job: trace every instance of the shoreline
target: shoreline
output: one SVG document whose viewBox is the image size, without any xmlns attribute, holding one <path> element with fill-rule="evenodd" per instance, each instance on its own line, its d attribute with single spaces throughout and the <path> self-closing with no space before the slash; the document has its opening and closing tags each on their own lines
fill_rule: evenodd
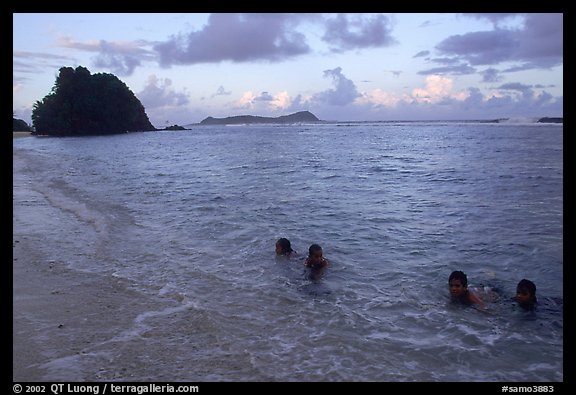
<svg viewBox="0 0 576 395">
<path fill-rule="evenodd" d="M 133 331 L 138 317 L 146 312 L 165 309 L 170 301 L 162 300 L 135 288 L 132 281 L 105 273 L 83 272 L 70 267 L 64 256 L 48 255 L 43 248 L 46 242 L 43 232 L 52 225 L 51 217 L 57 226 L 58 216 L 44 196 L 30 187 L 31 179 L 22 169 L 23 163 L 19 155 L 13 154 L 13 180 L 12 303 L 13 335 L 12 358 L 13 363 L 12 377 L 14 382 L 130 380 L 133 373 L 127 369 L 123 360 L 112 358 L 107 354 L 107 348 L 118 346 L 125 334 Z M 32 226 L 29 221 L 37 214 L 47 220 L 40 229 Z"/>
<path fill-rule="evenodd" d="M 58 229 L 66 222 L 69 230 L 75 217 L 61 208 L 52 205 L 43 194 L 34 189 L 34 175 L 27 172 L 29 158 L 20 155 L 17 150 L 13 152 L 13 224 L 12 325 L 13 329 L 12 378 L 14 382 L 45 382 L 160 381 L 271 380 L 253 365 L 242 350 L 238 351 L 232 341 L 220 339 L 219 326 L 210 313 L 179 292 L 161 292 L 166 283 L 140 284 L 111 272 L 83 271 L 75 267 L 75 259 L 88 260 L 97 268 L 104 257 L 99 257 L 90 250 L 71 250 L 67 238 L 74 236 Z M 60 249 L 47 245 L 63 241 Z"/>
<path fill-rule="evenodd" d="M 13 131 L 13 139 L 17 138 L 28 137 L 32 137 L 32 132 L 22 131 Z"/>
</svg>

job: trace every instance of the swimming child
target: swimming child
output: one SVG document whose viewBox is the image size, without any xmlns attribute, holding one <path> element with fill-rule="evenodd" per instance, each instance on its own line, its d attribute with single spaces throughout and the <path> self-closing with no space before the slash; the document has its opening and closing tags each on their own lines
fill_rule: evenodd
<svg viewBox="0 0 576 395">
<path fill-rule="evenodd" d="M 449 277 L 449 290 L 453 301 L 459 302 L 466 305 L 470 305 L 477 304 L 480 308 L 484 309 L 485 308 L 484 304 L 480 298 L 468 289 L 468 283 L 466 274 L 461 271 L 453 271 Z"/>
<path fill-rule="evenodd" d="M 275 249 L 277 257 L 278 256 L 283 256 L 290 257 L 298 254 L 297 253 L 297 252 L 292 249 L 290 241 L 286 238 L 282 238 L 278 239 L 275 245 Z"/>
<path fill-rule="evenodd" d="M 316 244 L 312 244 L 309 248 L 309 254 L 304 263 L 305 266 L 310 268 L 316 270 L 322 269 L 329 266 L 329 262 L 323 256 L 323 252 L 320 246 Z"/>
<path fill-rule="evenodd" d="M 526 310 L 533 310 L 537 302 L 536 293 L 536 288 L 535 284 L 531 281 L 526 279 L 522 279 L 518 284 L 517 287 L 515 300 L 516 300 L 519 306 Z"/>
</svg>

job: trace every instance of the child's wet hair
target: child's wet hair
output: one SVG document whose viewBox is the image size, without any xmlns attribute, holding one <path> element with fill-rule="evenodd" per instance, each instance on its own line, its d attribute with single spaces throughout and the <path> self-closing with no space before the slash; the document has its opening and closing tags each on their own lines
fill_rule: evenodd
<svg viewBox="0 0 576 395">
<path fill-rule="evenodd" d="M 286 238 L 281 238 L 277 240 L 277 243 L 281 246 L 283 254 L 284 253 L 289 253 L 293 251 L 290 241 Z"/>
<path fill-rule="evenodd" d="M 321 246 L 320 246 L 317 244 L 312 244 L 309 248 L 309 252 L 308 250 L 309 256 L 313 256 L 315 252 L 320 251 L 322 250 Z"/>
<path fill-rule="evenodd" d="M 466 274 L 464 272 L 460 271 L 453 271 L 450 275 L 448 280 L 449 284 L 452 280 L 456 279 L 461 281 L 462 286 L 466 288 L 468 283 Z"/>
<path fill-rule="evenodd" d="M 525 291 L 530 294 L 532 298 L 536 299 L 536 286 L 532 281 L 525 279 L 521 279 L 517 286 L 517 291 Z"/>
</svg>

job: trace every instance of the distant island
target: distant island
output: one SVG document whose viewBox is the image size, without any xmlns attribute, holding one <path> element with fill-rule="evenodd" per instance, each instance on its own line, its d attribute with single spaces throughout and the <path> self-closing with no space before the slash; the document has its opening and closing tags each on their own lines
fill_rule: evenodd
<svg viewBox="0 0 576 395">
<path fill-rule="evenodd" d="M 171 131 L 174 131 L 189 130 L 184 127 L 176 124 L 175 124 L 171 126 L 168 126 L 161 130 Z"/>
<path fill-rule="evenodd" d="M 30 132 L 31 130 L 30 126 L 24 121 L 13 117 L 13 132 L 19 132 L 23 131 L 26 132 Z"/>
<path fill-rule="evenodd" d="M 563 123 L 563 117 L 544 117 L 542 118 L 541 118 L 536 122 L 541 123 Z"/>
<path fill-rule="evenodd" d="M 285 124 L 300 123 L 321 122 L 315 115 L 308 111 L 301 111 L 289 115 L 274 117 L 267 117 L 247 115 L 226 117 L 227 118 L 218 118 L 208 117 L 200 122 L 201 125 L 227 125 L 250 124 Z"/>
</svg>

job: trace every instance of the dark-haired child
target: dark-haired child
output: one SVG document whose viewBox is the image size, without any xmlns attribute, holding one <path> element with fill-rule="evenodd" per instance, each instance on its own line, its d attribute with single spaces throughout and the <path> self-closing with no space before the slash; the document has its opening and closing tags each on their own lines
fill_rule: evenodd
<svg viewBox="0 0 576 395">
<path fill-rule="evenodd" d="M 449 289 L 452 300 L 466 305 L 477 305 L 483 309 L 485 308 L 484 304 L 480 298 L 470 290 L 468 288 L 468 282 L 467 277 L 465 273 L 461 271 L 453 271 L 450 275 L 448 280 L 449 284 Z"/>
<path fill-rule="evenodd" d="M 517 286 L 516 295 L 515 299 L 519 306 L 526 310 L 533 310 L 537 302 L 536 293 L 536 288 L 535 284 L 531 281 L 526 279 L 522 279 Z"/>
</svg>

